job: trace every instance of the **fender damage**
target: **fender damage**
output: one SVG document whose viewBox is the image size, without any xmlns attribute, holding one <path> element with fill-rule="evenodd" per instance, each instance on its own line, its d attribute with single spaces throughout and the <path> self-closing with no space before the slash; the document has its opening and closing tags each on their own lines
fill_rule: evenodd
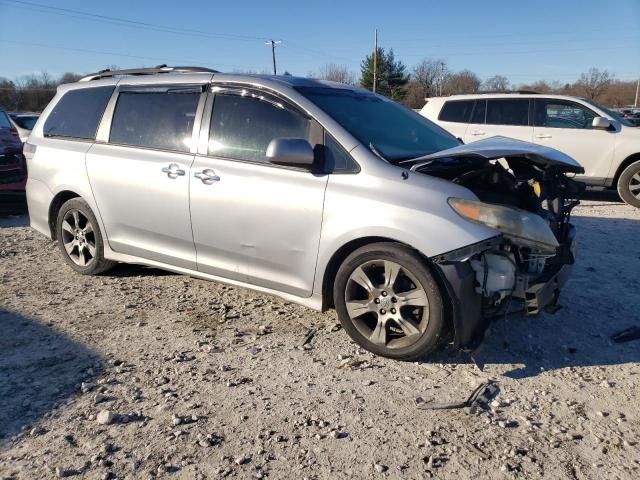
<svg viewBox="0 0 640 480">
<path fill-rule="evenodd" d="M 454 331 L 454 346 L 471 350 L 479 344 L 492 319 L 517 312 L 523 315 L 536 315 L 543 311 L 552 313 L 557 310 L 560 292 L 570 275 L 575 258 L 576 230 L 570 222 L 571 210 L 579 203 L 577 197 L 585 186 L 568 175 L 583 173 L 582 167 L 573 159 L 557 150 L 503 137 L 494 137 L 412 160 L 406 165 L 411 171 L 443 178 L 468 188 L 479 198 L 478 202 L 450 199 L 449 203 L 465 220 L 485 223 L 495 228 L 498 234 L 494 238 L 430 258 L 449 297 Z"/>
</svg>

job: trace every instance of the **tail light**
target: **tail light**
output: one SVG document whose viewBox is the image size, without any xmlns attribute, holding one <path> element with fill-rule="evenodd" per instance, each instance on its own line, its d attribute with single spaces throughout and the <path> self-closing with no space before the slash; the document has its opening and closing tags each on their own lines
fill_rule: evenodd
<svg viewBox="0 0 640 480">
<path fill-rule="evenodd" d="M 23 146 L 23 153 L 25 157 L 27 160 L 31 160 L 35 154 L 37 146 L 26 141 Z"/>
</svg>

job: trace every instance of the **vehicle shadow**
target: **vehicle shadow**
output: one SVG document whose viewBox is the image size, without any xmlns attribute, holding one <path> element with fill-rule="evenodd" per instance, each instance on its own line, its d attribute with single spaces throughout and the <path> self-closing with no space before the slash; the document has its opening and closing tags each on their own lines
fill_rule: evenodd
<svg viewBox="0 0 640 480">
<path fill-rule="evenodd" d="M 628 363 L 640 363 L 640 340 L 633 340 L 627 343 L 614 343 L 610 336 L 632 326 L 640 326 L 640 277 L 636 274 L 640 260 L 640 221 L 629 219 L 575 216 L 572 221 L 578 228 L 578 256 L 572 275 L 560 298 L 563 308 L 554 315 L 545 314 L 535 317 L 500 320 L 494 323 L 479 348 L 470 355 L 461 352 L 441 351 L 425 359 L 424 362 L 450 364 L 475 362 L 480 366 L 494 364 L 515 367 L 503 375 L 513 378 L 534 377 L 543 371 L 578 366 L 601 366 Z"/>
<path fill-rule="evenodd" d="M 56 330 L 53 325 L 42 319 L 30 318 L 13 311 L 0 308 L 0 352 L 0 418 L 0 447 L 14 435 L 23 429 L 30 429 L 41 419 L 46 416 L 59 405 L 79 393 L 78 386 L 83 382 L 93 382 L 102 371 L 102 359 L 94 352 Z"/>
<path fill-rule="evenodd" d="M 0 194 L 0 228 L 28 226 L 29 224 L 26 199 L 23 194 Z"/>
<path fill-rule="evenodd" d="M 601 201 L 607 203 L 624 203 L 618 194 L 616 190 L 604 190 L 586 189 L 580 196 L 580 200 Z"/>
<path fill-rule="evenodd" d="M 119 264 L 111 270 L 109 270 L 101 275 L 108 277 L 124 278 L 135 277 L 147 277 L 145 276 L 157 277 L 177 275 L 176 273 L 151 267 L 141 265 L 129 264 Z"/>
</svg>

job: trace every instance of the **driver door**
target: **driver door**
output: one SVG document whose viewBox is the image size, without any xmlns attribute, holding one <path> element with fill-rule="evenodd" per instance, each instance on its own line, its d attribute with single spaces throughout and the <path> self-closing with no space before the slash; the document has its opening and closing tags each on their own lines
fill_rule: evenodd
<svg viewBox="0 0 640 480">
<path fill-rule="evenodd" d="M 609 173 L 614 154 L 615 131 L 602 130 L 592 128 L 592 120 L 599 115 L 581 104 L 564 99 L 535 99 L 534 120 L 534 143 L 554 148 L 572 157 L 584 167 L 586 180 L 591 184 L 602 184 Z"/>
</svg>

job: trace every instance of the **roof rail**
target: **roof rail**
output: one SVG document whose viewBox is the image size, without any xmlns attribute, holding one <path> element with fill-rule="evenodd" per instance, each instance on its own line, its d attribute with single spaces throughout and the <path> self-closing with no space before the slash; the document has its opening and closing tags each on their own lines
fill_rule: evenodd
<svg viewBox="0 0 640 480">
<path fill-rule="evenodd" d="M 480 94 L 539 94 L 539 92 L 531 90 L 489 90 L 487 91 L 482 91 L 478 93 Z"/>
<path fill-rule="evenodd" d="M 152 75 L 164 73 L 219 73 L 218 71 L 204 67 L 186 66 L 175 66 L 171 67 L 164 64 L 155 67 L 147 68 L 139 68 L 119 70 L 113 70 L 107 69 L 85 76 L 78 81 L 83 82 L 104 78 L 109 78 L 119 76 L 125 76 Z"/>
</svg>

